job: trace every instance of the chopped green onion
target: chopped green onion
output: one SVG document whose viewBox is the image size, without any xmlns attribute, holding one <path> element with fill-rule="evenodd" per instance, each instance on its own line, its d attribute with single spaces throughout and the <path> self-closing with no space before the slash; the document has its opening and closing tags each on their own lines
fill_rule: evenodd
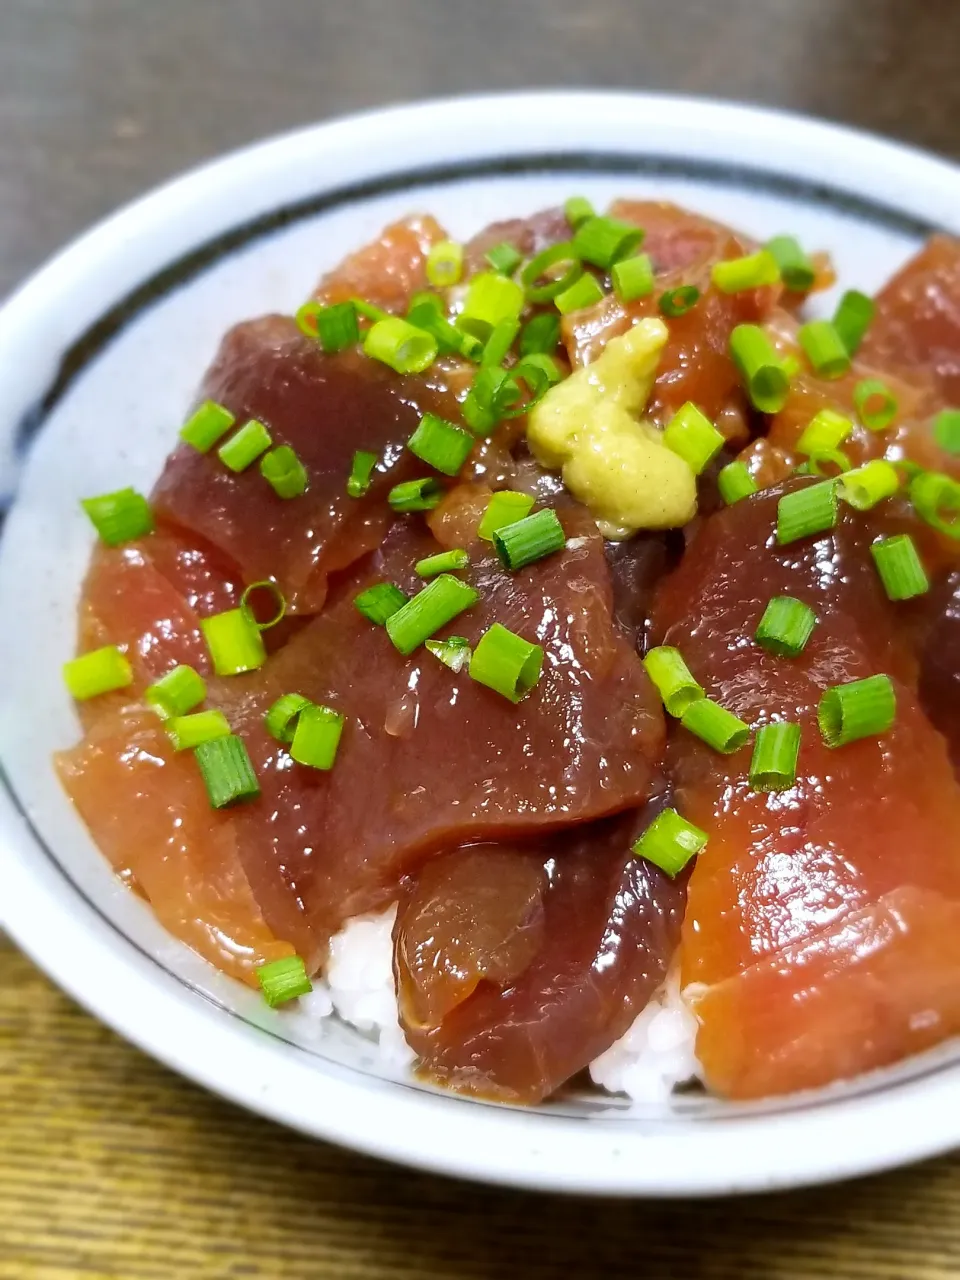
<svg viewBox="0 0 960 1280">
<path fill-rule="evenodd" d="M 472 651 L 468 640 L 463 637 L 450 637 L 441 641 L 429 639 L 425 642 L 425 646 L 428 651 L 457 675 L 470 666 Z"/>
<path fill-rule="evenodd" d="M 145 701 L 156 710 L 157 714 L 164 720 L 184 715 L 202 702 L 206 696 L 206 684 L 202 677 L 189 665 L 178 665 L 148 687 L 144 694 Z"/>
<path fill-rule="evenodd" d="M 574 196 L 567 199 L 564 205 L 564 213 L 569 224 L 575 229 L 587 220 L 596 216 L 594 205 L 584 196 Z"/>
<path fill-rule="evenodd" d="M 290 746 L 290 756 L 299 764 L 326 771 L 333 768 L 345 722 L 345 716 L 325 706 L 311 704 L 300 710 Z"/>
<path fill-rule="evenodd" d="M 607 271 L 620 259 L 630 256 L 644 240 L 644 231 L 634 225 L 614 218 L 594 216 L 583 221 L 576 228 L 573 240 L 573 246 L 579 258 Z"/>
<path fill-rule="evenodd" d="M 495 272 L 476 274 L 470 282 L 462 310 L 456 322 L 458 327 L 485 343 L 497 325 L 506 320 L 517 321 L 524 306 L 524 291 L 520 284 L 505 276 Z"/>
<path fill-rule="evenodd" d="M 651 260 L 648 254 L 643 253 L 615 262 L 610 272 L 614 291 L 621 302 L 626 303 L 651 294 L 654 288 L 654 274 Z"/>
<path fill-rule="evenodd" d="M 943 473 L 924 471 L 914 476 L 910 482 L 909 493 L 911 502 L 922 519 L 940 532 L 954 539 L 960 538 L 960 484 Z"/>
<path fill-rule="evenodd" d="M 590 307 L 601 301 L 605 296 L 602 287 L 595 277 L 589 273 L 584 273 L 569 287 L 555 297 L 553 302 L 560 313 L 565 315 L 574 311 Z"/>
<path fill-rule="evenodd" d="M 203 742 L 193 750 L 202 775 L 212 807 L 218 809 L 226 807 L 238 802 L 253 799 L 260 795 L 260 788 L 247 750 L 242 740 L 234 734 Z"/>
<path fill-rule="evenodd" d="M 494 270 L 508 276 L 512 276 L 522 261 L 522 255 L 514 246 L 507 242 L 501 242 L 494 246 L 484 255 L 487 261 Z"/>
<path fill-rule="evenodd" d="M 678 318 L 688 313 L 696 304 L 701 296 L 699 288 L 693 285 L 682 285 L 662 293 L 658 301 L 658 308 L 663 315 L 669 318 Z"/>
<path fill-rule="evenodd" d="M 790 381 L 782 362 L 764 330 L 755 324 L 740 324 L 733 329 L 730 339 L 731 356 L 742 376 L 752 404 L 761 412 L 775 414 L 783 408 L 789 393 Z"/>
<path fill-rule="evenodd" d="M 216 674 L 222 676 L 235 675 L 257 669 L 266 661 L 266 653 L 260 631 L 245 608 L 235 608 L 200 620 L 200 627 L 205 639 Z"/>
<path fill-rule="evenodd" d="M 499 323 L 493 330 L 482 351 L 481 366 L 499 366 L 508 354 L 519 331 L 519 325 L 517 321 L 507 320 Z"/>
<path fill-rule="evenodd" d="M 233 472 L 240 473 L 246 469 L 271 447 L 272 441 L 269 432 L 262 422 L 252 419 L 247 422 L 226 441 L 218 450 L 218 456 L 225 466 Z"/>
<path fill-rule="evenodd" d="M 817 621 L 815 612 L 802 601 L 788 596 L 777 596 L 769 600 L 755 632 L 755 639 L 761 647 L 780 658 L 795 658 L 802 653 L 813 632 Z"/>
<path fill-rule="evenodd" d="M 95 527 L 102 542 L 109 546 L 115 546 L 150 533 L 154 527 L 153 516 L 147 499 L 133 488 L 128 488 L 91 498 L 81 500 L 81 506 Z"/>
<path fill-rule="evenodd" d="M 779 498 L 777 514 L 777 540 L 780 545 L 785 545 L 810 535 L 832 529 L 836 523 L 838 511 L 837 504 L 836 481 L 831 479 L 797 489 Z"/>
<path fill-rule="evenodd" d="M 796 444 L 797 452 L 807 455 L 837 449 L 853 432 L 853 424 L 849 419 L 829 408 L 824 408 L 818 412 L 803 431 Z"/>
<path fill-rule="evenodd" d="M 695 475 L 699 475 L 724 445 L 725 440 L 723 436 L 697 406 L 689 401 L 680 407 L 670 420 L 663 432 L 662 443 L 686 462 Z"/>
<path fill-rule="evenodd" d="M 193 749 L 205 742 L 228 736 L 231 732 L 229 723 L 221 710 L 210 709 L 204 711 L 176 716 L 166 721 L 164 727 L 171 739 L 176 752 Z"/>
<path fill-rule="evenodd" d="M 773 256 L 779 268 L 782 280 L 788 289 L 795 292 L 809 292 L 815 281 L 816 273 L 814 264 L 795 238 L 787 235 L 780 235 L 770 240 L 766 246 L 767 251 Z"/>
<path fill-rule="evenodd" d="M 704 690 L 691 674 L 678 648 L 669 646 L 659 646 L 649 650 L 642 661 L 649 677 L 659 693 L 667 711 L 673 717 L 680 718 L 693 702 L 704 697 Z"/>
<path fill-rule="evenodd" d="M 798 333 L 799 341 L 815 373 L 820 377 L 826 379 L 835 379 L 844 375 L 850 368 L 851 359 L 846 347 L 835 327 L 828 321 L 819 320 L 810 322 L 801 326 Z"/>
<path fill-rule="evenodd" d="M 790 789 L 795 783 L 801 736 L 800 724 L 778 722 L 761 726 L 757 731 L 753 753 L 749 769 L 749 781 L 753 790 L 763 792 L 777 792 Z"/>
<path fill-rule="evenodd" d="M 415 295 L 406 317 L 409 323 L 433 336 L 437 343 L 439 351 L 459 354 L 470 360 L 478 360 L 483 352 L 483 344 L 476 338 L 458 329 L 447 320 L 440 299 L 434 294 L 425 292 Z"/>
<path fill-rule="evenodd" d="M 870 546 L 871 553 L 888 598 L 893 601 L 907 600 L 926 593 L 931 585 L 912 538 L 906 533 L 877 540 Z"/>
<path fill-rule="evenodd" d="M 522 412 L 527 412 L 550 388 L 562 380 L 562 374 L 555 360 L 545 353 L 534 353 L 525 356 L 517 362 L 512 371 L 514 379 L 524 381 L 531 397 L 523 407 L 511 410 L 509 416 L 518 416 Z"/>
<path fill-rule="evenodd" d="M 492 540 L 502 563 L 509 570 L 516 571 L 566 546 L 565 532 L 553 508 L 544 508 L 538 512 L 503 526 L 493 533 Z"/>
<path fill-rule="evenodd" d="M 898 411 L 898 403 L 896 398 L 882 381 L 875 379 L 865 379 L 858 383 L 854 391 L 854 401 L 860 420 L 865 427 L 873 432 L 883 430 L 891 425 Z"/>
<path fill-rule="evenodd" d="M 505 417 L 521 398 L 521 391 L 514 377 L 501 367 L 482 367 L 477 374 L 467 395 L 461 405 L 461 412 L 468 426 L 477 434 L 488 434 Z"/>
<path fill-rule="evenodd" d="M 415 571 L 422 578 L 432 577 L 440 573 L 460 571 L 469 565 L 469 556 L 466 550 L 457 548 L 441 552 L 417 561 L 415 565 Z"/>
<path fill-rule="evenodd" d="M 875 459 L 841 476 L 838 487 L 838 496 L 857 510 L 863 511 L 871 509 L 881 501 L 894 495 L 900 488 L 900 478 L 896 467 L 891 463 L 883 459 Z"/>
<path fill-rule="evenodd" d="M 307 336 L 318 341 L 325 353 L 332 354 L 357 344 L 360 338 L 357 307 L 351 300 L 326 306 L 311 300 L 299 308 L 295 317 L 298 328 Z"/>
<path fill-rule="evenodd" d="M 415 512 L 431 510 L 437 506 L 443 497 L 443 486 L 434 478 L 426 478 L 401 483 L 393 487 L 388 494 L 388 503 L 393 510 L 399 513 Z"/>
<path fill-rule="evenodd" d="M 730 294 L 750 290 L 778 283 L 780 279 L 780 271 L 775 257 L 767 249 L 761 249 L 752 254 L 733 259 L 715 262 L 711 272 L 712 283 L 721 293 Z"/>
<path fill-rule="evenodd" d="M 129 686 L 133 681 L 133 673 L 129 661 L 114 644 L 85 653 L 65 663 L 63 667 L 63 674 L 68 691 L 73 698 L 80 701 Z"/>
<path fill-rule="evenodd" d="M 260 631 L 267 630 L 280 623 L 286 614 L 286 601 L 278 586 L 273 581 L 263 580 L 248 585 L 244 590 L 241 597 L 240 607 L 247 615 L 250 622 Z M 250 602 L 255 592 L 267 592 L 271 597 L 275 605 L 275 611 L 266 622 L 259 620 Z"/>
<path fill-rule="evenodd" d="M 448 240 L 443 240 L 431 246 L 426 263 L 426 275 L 430 284 L 437 288 L 448 288 L 458 283 L 462 276 L 464 251 L 461 244 Z"/>
<path fill-rule="evenodd" d="M 429 412 L 423 415 L 417 428 L 407 443 L 407 448 L 416 456 L 445 475 L 454 476 L 460 471 L 475 443 L 474 437 L 462 428 Z"/>
<path fill-rule="evenodd" d="M 848 456 L 841 450 L 833 449 L 817 450 L 810 454 L 806 463 L 797 468 L 798 473 L 821 476 L 825 476 L 834 474 L 841 475 L 849 471 L 851 466 Z M 826 469 L 828 465 L 837 468 L 836 474 Z"/>
<path fill-rule="evenodd" d="M 283 695 L 274 702 L 265 714 L 264 723 L 267 730 L 275 739 L 285 745 L 289 745 L 293 739 L 296 721 L 302 711 L 312 705 L 308 699 L 296 692 Z"/>
<path fill-rule="evenodd" d="M 892 682 L 888 675 L 881 674 L 835 686 L 825 691 L 818 706 L 818 722 L 823 740 L 828 747 L 836 748 L 866 737 L 880 736 L 892 727 L 896 714 L 896 693 Z"/>
<path fill-rule="evenodd" d="M 272 1008 L 312 991 L 312 985 L 306 971 L 304 961 L 298 956 L 290 956 L 273 961 L 259 967 L 255 972 L 266 1003 Z"/>
<path fill-rule="evenodd" d="M 347 483 L 347 492 L 350 497 L 357 498 L 364 496 L 369 490 L 378 460 L 378 456 L 370 451 L 358 450 L 354 454 Z"/>
<path fill-rule="evenodd" d="M 201 404 L 180 431 L 180 438 L 199 452 L 206 453 L 226 434 L 235 423 L 235 416 L 223 406 L 215 402 L 208 400 Z"/>
<path fill-rule="evenodd" d="M 700 697 L 691 702 L 681 717 L 682 725 L 705 742 L 718 753 L 729 754 L 740 749 L 749 738 L 750 726 L 719 704 L 705 697 Z"/>
<path fill-rule="evenodd" d="M 465 582 L 445 572 L 434 579 L 386 620 L 386 629 L 394 646 L 405 655 L 412 652 L 444 626 L 479 600 L 479 593 Z"/>
<path fill-rule="evenodd" d="M 480 638 L 470 660 L 469 673 L 472 679 L 492 689 L 516 704 L 537 684 L 541 674 L 544 656 L 542 647 L 527 641 L 498 623 L 494 623 Z"/>
<path fill-rule="evenodd" d="M 385 364 L 400 374 L 421 373 L 432 364 L 438 352 L 437 340 L 433 335 L 412 325 L 401 317 L 390 316 L 375 322 L 366 333 L 363 344 L 364 351 L 368 356 Z"/>
<path fill-rule="evenodd" d="M 935 441 L 943 450 L 953 455 L 960 454 L 960 410 L 947 408 L 939 412 L 933 420 L 932 428 Z"/>
<path fill-rule="evenodd" d="M 579 257 L 572 242 L 563 242 L 548 247 L 527 262 L 521 273 L 520 279 L 528 301 L 535 304 L 549 302 L 570 288 L 582 276 L 582 268 Z M 562 264 L 565 268 L 559 275 L 552 270 Z"/>
<path fill-rule="evenodd" d="M 875 310 L 875 302 L 870 298 L 858 290 L 849 290 L 843 294 L 833 319 L 833 325 L 851 358 L 855 355 L 872 320 Z"/>
<path fill-rule="evenodd" d="M 379 625 L 385 625 L 387 619 L 407 603 L 408 596 L 394 584 L 385 582 L 373 585 L 357 595 L 354 599 L 354 605 L 362 616 Z"/>
<path fill-rule="evenodd" d="M 547 312 L 534 317 L 524 325 L 521 331 L 518 348 L 521 358 L 533 354 L 552 354 L 556 349 L 560 336 L 560 317 L 554 312 Z"/>
<path fill-rule="evenodd" d="M 296 453 L 290 446 L 282 445 L 272 449 L 260 459 L 260 472 L 280 499 L 289 499 L 302 495 L 307 488 L 307 473 Z"/>
<path fill-rule="evenodd" d="M 477 530 L 477 537 L 487 541 L 493 541 L 494 536 L 499 530 L 528 516 L 534 504 L 534 498 L 528 494 L 507 490 L 503 490 L 494 493 L 486 508 Z"/>
<path fill-rule="evenodd" d="M 656 816 L 633 846 L 634 853 L 656 866 L 671 878 L 675 878 L 693 858 L 702 851 L 708 840 L 707 833 L 685 819 L 674 808 L 666 808 Z"/>
<path fill-rule="evenodd" d="M 746 464 L 741 461 L 735 461 L 723 467 L 718 474 L 717 481 L 720 495 L 726 505 L 730 505 L 759 491 L 759 486 Z"/>
</svg>

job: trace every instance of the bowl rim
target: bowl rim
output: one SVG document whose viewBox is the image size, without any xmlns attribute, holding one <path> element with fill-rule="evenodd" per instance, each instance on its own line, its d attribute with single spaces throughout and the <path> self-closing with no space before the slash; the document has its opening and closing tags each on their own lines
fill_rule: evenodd
<svg viewBox="0 0 960 1280">
<path fill-rule="evenodd" d="M 162 1062 L 212 1091 L 297 1130 L 377 1156 L 443 1174 L 520 1187 L 587 1194 L 685 1196 L 768 1190 L 840 1179 L 932 1155 L 960 1144 L 960 1064 L 876 1091 L 817 1101 L 797 1110 L 662 1125 L 621 1117 L 585 1120 L 493 1107 L 368 1077 L 263 1035 L 211 1001 L 196 998 L 64 887 L 63 872 L 35 857 L 36 837 L 10 790 L 0 792 L 0 919 L 10 936 L 54 981 L 102 1021 Z M 286 132 L 200 165 L 118 210 L 75 240 L 24 282 L 0 308 L 0 367 L 22 359 L 38 378 L 57 369 L 50 345 L 65 298 L 84 299 L 72 319 L 77 326 L 123 296 L 177 249 L 259 210 L 270 178 L 309 156 L 362 156 L 416 137 L 429 154 L 432 129 L 481 153 L 491 146 L 478 129 L 532 115 L 555 121 L 572 109 L 600 120 L 645 122 L 670 141 L 697 133 L 703 147 L 756 155 L 772 147 L 797 159 L 808 180 L 842 166 L 849 189 L 866 180 L 882 199 L 956 229 L 960 170 L 940 158 L 858 131 L 784 112 L 690 97 L 566 90 L 455 97 L 369 111 Z M 518 150 L 516 143 L 496 138 L 496 152 Z M 224 222 L 224 203 L 237 211 Z"/>
</svg>

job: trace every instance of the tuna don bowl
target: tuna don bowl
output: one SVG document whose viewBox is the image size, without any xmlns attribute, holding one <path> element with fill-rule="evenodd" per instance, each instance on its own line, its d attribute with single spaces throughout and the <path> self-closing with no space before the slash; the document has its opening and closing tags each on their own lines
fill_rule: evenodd
<svg viewBox="0 0 960 1280">
<path fill-rule="evenodd" d="M 628 95 L 542 95 L 427 104 L 321 126 L 249 149 L 177 181 L 89 233 L 24 286 L 0 315 L 0 402 L 9 508 L 0 544 L 4 920 L 11 933 L 70 993 L 147 1050 L 225 1095 L 308 1132 L 427 1168 L 520 1185 L 653 1195 L 720 1192 L 823 1180 L 896 1163 L 951 1145 L 960 1073 L 960 240 L 953 237 L 958 175 L 941 162 L 827 126 L 738 108 Z"/>
</svg>

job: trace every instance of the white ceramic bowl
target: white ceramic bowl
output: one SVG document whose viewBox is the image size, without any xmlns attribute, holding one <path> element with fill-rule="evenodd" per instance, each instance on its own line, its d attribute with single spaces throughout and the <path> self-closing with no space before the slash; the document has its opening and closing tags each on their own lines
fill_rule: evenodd
<svg viewBox="0 0 960 1280">
<path fill-rule="evenodd" d="M 211 163 L 133 204 L 73 244 L 26 284 L 0 312 L 0 478 L 13 503 L 0 542 L 0 733 L 0 913 L 9 932 L 56 981 L 112 1027 L 169 1065 L 233 1100 L 308 1133 L 424 1168 L 501 1183 L 584 1192 L 654 1195 L 710 1194 L 798 1185 L 883 1168 L 945 1149 L 960 1140 L 960 1059 L 954 1046 L 851 1085 L 781 1103 L 736 1108 L 707 1100 L 639 1112 L 582 1098 L 528 1112 L 467 1101 L 380 1074 L 371 1045 L 341 1025 L 311 1044 L 283 1013 L 273 1013 L 165 934 L 142 902 L 117 884 L 54 780 L 49 754 L 76 739 L 76 723 L 58 674 L 73 645 L 75 599 L 92 538 L 76 499 L 132 482 L 149 489 L 220 334 L 233 321 L 273 308 L 291 310 L 322 270 L 401 212 L 428 207 L 460 237 L 497 217 L 524 214 L 579 190 L 601 204 L 617 194 L 663 196 L 711 213 L 760 236 L 787 229 L 833 254 L 845 283 L 872 289 L 936 226 L 960 230 L 960 172 L 938 160 L 870 137 L 795 117 L 707 102 L 637 95 L 556 93 L 442 101 L 355 117 L 287 135 Z"/>
</svg>

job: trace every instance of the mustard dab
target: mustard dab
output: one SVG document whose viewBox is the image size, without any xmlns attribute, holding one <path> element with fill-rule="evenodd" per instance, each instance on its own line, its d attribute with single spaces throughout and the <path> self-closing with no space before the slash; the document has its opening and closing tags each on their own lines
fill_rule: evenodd
<svg viewBox="0 0 960 1280">
<path fill-rule="evenodd" d="M 668 331 L 663 321 L 649 317 L 607 343 L 599 358 L 550 390 L 528 416 L 527 439 L 533 455 L 544 468 L 561 471 L 566 488 L 591 511 L 605 537 L 625 539 L 638 530 L 671 528 L 687 523 L 696 512 L 696 478 L 686 462 L 663 445 L 660 430 L 638 418 L 649 398 Z"/>
</svg>

